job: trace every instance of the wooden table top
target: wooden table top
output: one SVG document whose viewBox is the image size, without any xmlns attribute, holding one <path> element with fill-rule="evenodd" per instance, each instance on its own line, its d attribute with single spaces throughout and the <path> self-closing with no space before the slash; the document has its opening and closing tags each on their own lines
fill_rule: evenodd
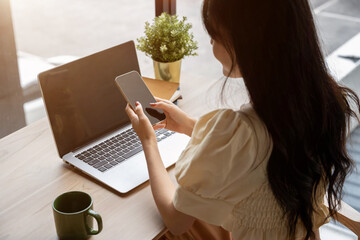
<svg viewBox="0 0 360 240">
<path fill-rule="evenodd" d="M 0 240 L 15 239 L 57 239 L 51 204 L 54 199 L 63 192 L 77 190 L 89 193 L 94 201 L 94 210 L 101 214 L 104 226 L 103 231 L 91 239 L 152 239 L 163 232 L 165 228 L 152 197 L 148 181 L 127 194 L 119 194 L 99 182 L 64 163 L 58 155 L 49 124 L 48 119 L 44 118 L 0 140 L 0 167 L 1 171 L 0 178 Z M 158 91 L 159 82 L 145 79 L 151 91 Z M 177 86 L 167 86 L 165 91 L 176 90 Z M 173 170 L 169 169 L 169 172 L 173 179 Z M 164 97 L 159 91 L 156 95 L 160 97 Z"/>
</svg>

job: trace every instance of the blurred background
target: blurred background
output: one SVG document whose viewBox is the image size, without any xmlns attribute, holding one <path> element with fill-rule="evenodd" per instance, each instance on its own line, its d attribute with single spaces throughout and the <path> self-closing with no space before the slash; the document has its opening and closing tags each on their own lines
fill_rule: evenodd
<svg viewBox="0 0 360 240">
<path fill-rule="evenodd" d="M 0 47 L 0 72 L 9 71 L 10 61 L 8 51 L 14 49 L 18 62 L 19 81 L 10 83 L 0 79 L 0 107 L 2 114 L 0 118 L 0 138 L 4 137 L 12 132 L 46 116 L 37 81 L 37 74 L 52 67 L 137 38 L 143 35 L 145 21 L 151 21 L 155 15 L 155 0 L 105 0 L 101 1 L 95 0 L 0 0 L 0 33 L 3 43 Z M 310 0 L 323 50 L 332 73 L 340 83 L 352 88 L 359 93 L 360 81 L 360 0 Z M 181 84 L 200 83 L 206 89 L 221 82 L 222 68 L 213 56 L 209 38 L 203 27 L 201 19 L 201 0 L 177 0 L 176 5 L 176 11 L 178 15 L 187 17 L 192 24 L 195 38 L 199 43 L 198 56 L 185 58 L 182 63 L 181 76 Z M 360 211 L 360 175 L 354 172 L 347 180 L 345 201 Z M 360 166 L 360 128 L 354 124 L 352 134 L 352 144 L 348 144 L 349 151 Z M 149 57 L 138 51 L 138 58 L 143 76 L 154 77 L 152 61 Z M 11 72 L 12 76 L 17 76 L 16 69 Z M 9 28 L 9 23 L 12 18 L 12 29 Z"/>
<path fill-rule="evenodd" d="M 28 124 L 40 118 L 45 116 L 36 79 L 38 73 L 61 63 L 75 59 L 111 47 L 129 40 L 134 40 L 143 35 L 145 21 L 151 21 L 155 15 L 155 1 L 135 0 L 130 1 L 120 0 L 108 0 L 104 1 L 88 0 L 73 1 L 69 0 L 10 0 L 16 46 L 19 59 L 20 80 L 21 86 L 27 90 L 26 94 L 31 95 L 25 101 L 25 123 Z M 325 55 L 328 56 L 360 32 L 360 0 L 310 0 L 312 5 Z M 212 55 L 210 40 L 203 27 L 201 19 L 201 0 L 177 0 L 176 9 L 178 15 L 187 17 L 193 25 L 193 31 L 195 38 L 199 43 L 198 56 L 185 58 L 182 64 L 181 82 L 196 81 L 201 79 L 208 85 L 222 77 L 221 66 Z M 151 59 L 138 50 L 138 56 L 143 76 L 154 77 Z M 2 131 L 2 136 L 11 133 Z M 337 70 L 335 77 L 339 78 L 339 74 Z M 353 52 L 345 55 L 357 55 Z"/>
<path fill-rule="evenodd" d="M 10 0 L 11 9 L 17 53 L 19 58 L 20 83 L 25 92 L 25 124 L 29 124 L 46 115 L 41 100 L 41 95 L 37 86 L 36 77 L 38 73 L 61 63 L 75 59 L 111 47 L 129 40 L 134 40 L 143 35 L 145 21 L 151 21 L 155 15 L 155 1 L 135 0 L 130 1 L 120 0 L 108 0 L 104 1 L 90 0 L 79 0 L 75 1 L 67 0 Z M 328 56 L 357 35 L 360 31 L 360 0 L 310 0 L 318 28 L 325 55 Z M 199 43 L 198 56 L 185 58 L 182 63 L 181 82 L 196 81 L 204 81 L 205 86 L 211 85 L 214 81 L 218 81 L 222 75 L 221 66 L 212 55 L 210 40 L 203 27 L 201 19 L 201 0 L 177 0 L 176 9 L 178 15 L 187 17 L 193 25 L 193 31 L 195 38 Z M 143 76 L 154 77 L 152 60 L 138 50 L 138 56 Z M 359 47 L 360 42 L 351 45 L 352 50 L 343 54 L 352 57 L 360 55 Z M 340 80 L 356 67 L 345 69 L 345 74 L 341 68 L 335 71 L 335 77 Z M 12 130 L 7 131 L 1 130 L 0 137 L 9 134 Z M 343 62 L 350 64 L 358 65 L 350 59 Z"/>
</svg>

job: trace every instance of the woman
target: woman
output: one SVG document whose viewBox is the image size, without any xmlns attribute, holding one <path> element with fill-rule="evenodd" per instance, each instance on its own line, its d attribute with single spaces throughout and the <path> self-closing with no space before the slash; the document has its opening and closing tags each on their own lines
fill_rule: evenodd
<svg viewBox="0 0 360 240">
<path fill-rule="evenodd" d="M 329 216 L 335 213 L 340 201 L 344 179 L 354 165 L 345 148 L 348 118 L 357 115 L 349 108 L 351 99 L 360 110 L 359 99 L 353 91 L 337 85 L 328 72 L 320 49 L 310 8 L 307 0 L 262 0 L 258 1 L 242 0 L 205 0 L 203 6 L 203 21 L 212 41 L 214 55 L 222 63 L 224 75 L 230 77 L 243 77 L 251 101 L 238 110 L 222 109 L 206 114 L 196 121 L 169 102 L 160 99 L 151 106 L 164 110 L 167 119 L 153 128 L 165 128 L 192 136 L 191 140 L 176 164 L 175 172 L 179 186 L 175 187 L 162 164 L 152 126 L 144 114 L 140 103 L 135 110 L 125 108 L 142 143 L 148 167 L 153 196 L 165 224 L 173 234 L 178 235 L 188 231 L 196 219 L 221 227 L 231 233 L 234 239 L 318 239 L 318 228 L 327 221 Z M 329 213 L 323 202 L 324 192 L 328 193 Z"/>
</svg>

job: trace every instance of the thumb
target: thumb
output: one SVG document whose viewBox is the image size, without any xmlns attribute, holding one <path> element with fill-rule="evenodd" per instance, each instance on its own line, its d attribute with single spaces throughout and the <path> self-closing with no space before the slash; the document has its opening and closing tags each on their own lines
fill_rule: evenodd
<svg viewBox="0 0 360 240">
<path fill-rule="evenodd" d="M 154 131 L 155 130 L 162 129 L 166 127 L 166 124 L 157 124 L 153 126 Z"/>
<path fill-rule="evenodd" d="M 136 101 L 135 106 L 136 104 L 135 113 L 140 117 L 144 115 L 144 114 L 142 106 L 140 102 Z"/>
<path fill-rule="evenodd" d="M 166 120 L 167 119 L 163 120 L 160 122 L 159 122 L 153 126 L 154 130 L 165 128 L 166 128 Z"/>
</svg>

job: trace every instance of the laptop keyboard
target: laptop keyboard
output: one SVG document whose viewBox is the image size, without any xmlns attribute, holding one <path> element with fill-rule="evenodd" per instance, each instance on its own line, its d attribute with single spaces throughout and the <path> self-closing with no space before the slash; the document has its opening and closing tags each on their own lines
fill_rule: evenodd
<svg viewBox="0 0 360 240">
<path fill-rule="evenodd" d="M 113 167 L 143 150 L 141 143 L 137 135 L 132 128 L 131 128 L 99 144 L 80 153 L 74 156 L 100 171 L 104 172 Z M 158 143 L 162 140 L 175 133 L 171 131 L 164 129 L 155 130 L 156 135 Z"/>
</svg>

